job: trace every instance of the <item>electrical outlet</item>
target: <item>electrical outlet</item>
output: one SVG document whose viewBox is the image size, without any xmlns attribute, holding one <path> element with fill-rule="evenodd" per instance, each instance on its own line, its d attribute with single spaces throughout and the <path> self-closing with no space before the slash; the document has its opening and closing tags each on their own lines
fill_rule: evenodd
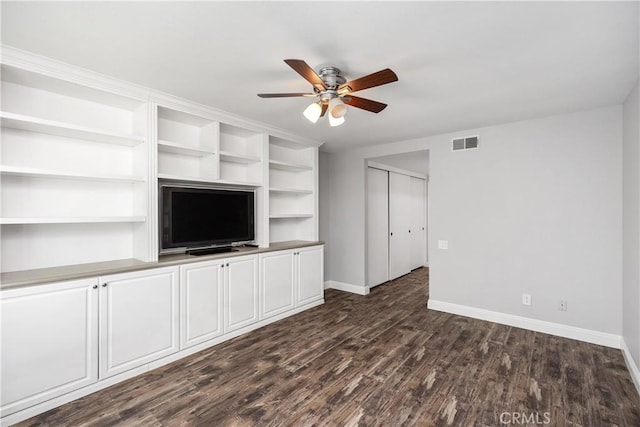
<svg viewBox="0 0 640 427">
<path fill-rule="evenodd" d="M 531 306 L 531 295 L 529 294 L 522 294 L 522 304 L 524 305 Z"/>
<path fill-rule="evenodd" d="M 443 250 L 447 250 L 448 248 L 448 240 L 438 240 L 438 248 Z"/>
<path fill-rule="evenodd" d="M 559 301 L 559 305 L 558 307 L 559 311 L 567 311 L 567 300 L 561 300 Z"/>
</svg>

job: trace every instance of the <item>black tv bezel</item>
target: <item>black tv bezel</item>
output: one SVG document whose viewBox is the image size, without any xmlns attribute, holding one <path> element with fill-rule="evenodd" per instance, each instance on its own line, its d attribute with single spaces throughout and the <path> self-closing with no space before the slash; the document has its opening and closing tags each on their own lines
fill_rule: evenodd
<svg viewBox="0 0 640 427">
<path fill-rule="evenodd" d="M 228 188 L 210 185 L 189 184 L 170 182 L 160 182 L 158 189 L 158 210 L 159 214 L 158 221 L 159 237 L 159 254 L 166 254 L 185 253 L 191 250 L 234 246 L 247 243 L 254 243 L 256 234 L 256 193 L 255 189 L 236 188 Z M 252 196 L 253 209 L 252 222 L 252 235 L 249 239 L 215 240 L 208 240 L 189 242 L 187 246 L 182 244 L 165 247 L 163 239 L 163 234 L 165 227 L 164 208 L 165 188 L 171 188 L 184 191 L 193 190 L 198 190 L 235 193 L 250 193 Z"/>
</svg>

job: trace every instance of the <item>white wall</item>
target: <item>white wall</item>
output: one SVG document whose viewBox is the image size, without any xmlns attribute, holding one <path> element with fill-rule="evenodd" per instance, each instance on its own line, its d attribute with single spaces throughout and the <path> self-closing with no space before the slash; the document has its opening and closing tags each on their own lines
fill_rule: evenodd
<svg viewBox="0 0 640 427">
<path fill-rule="evenodd" d="M 623 333 L 623 337 L 636 366 L 640 366 L 640 170 L 639 85 L 637 84 L 623 105 Z"/>
<path fill-rule="evenodd" d="M 331 225 L 328 279 L 365 287 L 364 206 L 365 158 L 426 149 L 430 149 L 429 246 L 431 274 L 430 298 L 441 301 L 617 334 L 621 334 L 622 179 L 621 175 L 622 107 L 614 106 L 585 112 L 532 120 L 341 152 L 332 154 L 331 196 Z M 453 153 L 450 147 L 452 137 L 479 133 L 481 140 L 481 149 Z M 532 294 L 533 306 L 520 305 L 523 292 Z M 449 240 L 449 251 L 437 250 L 437 239 Z M 559 312 L 559 299 L 568 299 L 568 312 Z"/>
<path fill-rule="evenodd" d="M 325 259 L 328 259 L 328 253 L 330 253 L 330 227 L 331 197 L 331 187 L 330 183 L 331 171 L 330 153 L 319 152 L 319 203 L 319 239 L 325 242 Z M 328 280 L 329 274 L 329 262 L 324 262 L 324 274 L 325 280 Z"/>
</svg>

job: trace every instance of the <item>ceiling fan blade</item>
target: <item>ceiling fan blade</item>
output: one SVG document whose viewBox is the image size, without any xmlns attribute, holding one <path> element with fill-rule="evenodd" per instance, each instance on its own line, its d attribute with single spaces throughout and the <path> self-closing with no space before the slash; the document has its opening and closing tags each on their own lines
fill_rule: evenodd
<svg viewBox="0 0 640 427">
<path fill-rule="evenodd" d="M 328 105 L 327 103 L 323 103 L 322 106 L 320 117 L 323 117 L 327 111 L 328 109 Z"/>
<path fill-rule="evenodd" d="M 297 59 L 285 59 L 284 62 L 288 64 L 292 68 L 315 87 L 321 90 L 327 89 L 323 81 L 317 74 L 305 61 Z"/>
<path fill-rule="evenodd" d="M 345 93 L 358 91 L 390 83 L 398 80 L 397 75 L 389 68 L 377 72 L 345 83 L 339 86 L 339 92 L 343 92 Z"/>
<path fill-rule="evenodd" d="M 378 113 L 386 108 L 388 104 L 386 104 L 371 100 L 350 95 L 350 96 L 343 98 L 343 102 L 348 105 L 366 110 L 371 112 Z"/>
<path fill-rule="evenodd" d="M 259 97 L 264 98 L 272 98 L 293 97 L 315 97 L 318 95 L 314 93 L 267 93 L 265 94 L 257 94 Z"/>
</svg>

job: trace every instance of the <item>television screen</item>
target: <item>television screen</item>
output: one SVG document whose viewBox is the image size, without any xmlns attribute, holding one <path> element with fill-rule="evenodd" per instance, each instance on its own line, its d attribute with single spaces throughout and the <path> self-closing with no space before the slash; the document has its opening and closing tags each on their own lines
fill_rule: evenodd
<svg viewBox="0 0 640 427">
<path fill-rule="evenodd" d="M 254 240 L 255 236 L 254 221 L 254 192 L 250 191 L 162 186 L 162 211 L 161 215 L 162 249 L 179 248 L 193 248 L 223 245 L 227 245 L 237 242 L 246 242 Z"/>
</svg>

